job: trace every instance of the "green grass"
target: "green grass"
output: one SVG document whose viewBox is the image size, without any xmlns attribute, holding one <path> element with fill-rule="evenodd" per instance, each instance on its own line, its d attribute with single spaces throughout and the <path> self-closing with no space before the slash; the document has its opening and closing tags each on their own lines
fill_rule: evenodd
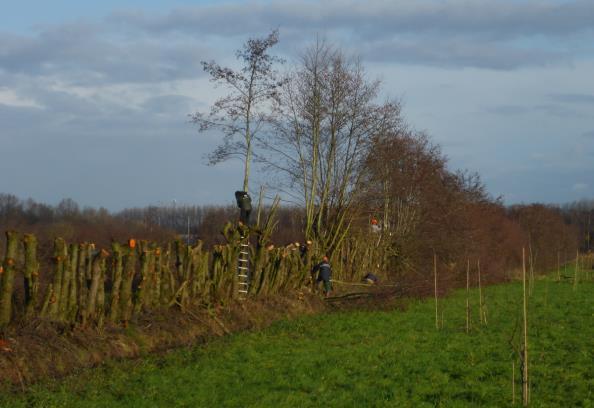
<svg viewBox="0 0 594 408">
<path fill-rule="evenodd" d="M 318 315 L 297 320 L 277 322 L 267 330 L 233 335 L 202 346 L 135 361 L 114 362 L 63 380 L 34 386 L 25 394 L 0 396 L 0 406 L 87 407 L 176 407 L 266 406 L 281 407 L 335 406 L 339 407 L 398 406 L 409 407 L 510 406 L 513 350 L 509 342 L 520 343 L 521 284 L 515 283 L 484 288 L 488 313 L 488 327 L 478 324 L 478 292 L 472 291 L 473 328 L 470 334 L 465 334 L 465 291 L 458 292 L 446 299 L 440 299 L 445 327 L 437 332 L 434 322 L 434 305 L 432 301 L 412 303 L 406 312 L 354 312 Z M 594 283 L 582 281 L 574 292 L 571 282 L 556 283 L 552 278 L 537 280 L 529 305 L 529 342 L 532 406 L 565 407 L 594 406 L 594 371 Z M 516 358 L 516 404 L 521 405 L 521 389 L 518 364 Z"/>
</svg>

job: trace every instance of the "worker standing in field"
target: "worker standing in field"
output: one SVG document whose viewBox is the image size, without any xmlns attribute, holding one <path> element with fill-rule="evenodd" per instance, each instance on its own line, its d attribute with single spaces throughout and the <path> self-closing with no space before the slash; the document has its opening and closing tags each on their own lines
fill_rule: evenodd
<svg viewBox="0 0 594 408">
<path fill-rule="evenodd" d="M 316 287 L 321 282 L 323 282 L 325 296 L 329 297 L 332 289 L 331 282 L 331 268 L 328 257 L 324 256 L 321 262 L 314 266 L 312 270 L 312 278 L 317 272 Z"/>
</svg>

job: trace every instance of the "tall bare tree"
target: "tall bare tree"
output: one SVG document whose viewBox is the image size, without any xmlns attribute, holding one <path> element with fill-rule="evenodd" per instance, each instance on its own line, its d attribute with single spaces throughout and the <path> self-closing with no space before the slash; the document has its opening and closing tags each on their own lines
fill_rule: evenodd
<svg viewBox="0 0 594 408">
<path fill-rule="evenodd" d="M 244 65 L 238 70 L 222 66 L 214 61 L 202 62 L 203 68 L 211 76 L 211 81 L 229 88 L 229 94 L 217 100 L 213 105 L 208 113 L 197 112 L 190 115 L 191 121 L 199 126 L 199 130 L 217 129 L 223 132 L 223 142 L 208 156 L 209 163 L 213 165 L 237 156 L 244 160 L 244 171 L 243 190 L 248 192 L 251 160 L 253 156 L 254 138 L 267 119 L 270 102 L 277 97 L 277 90 L 281 83 L 274 65 L 283 62 L 280 58 L 269 54 L 270 49 L 278 42 L 278 30 L 274 30 L 267 36 L 263 38 L 251 38 L 236 53 L 236 58 Z"/>
<path fill-rule="evenodd" d="M 280 171 L 288 182 L 285 186 L 287 191 L 295 196 L 305 207 L 305 234 L 307 238 L 315 238 L 330 252 L 338 246 L 349 228 L 354 198 L 361 190 L 361 170 L 367 150 L 374 135 L 397 125 L 400 120 L 400 106 L 396 103 L 377 104 L 380 82 L 368 80 L 361 62 L 355 58 L 349 58 L 342 52 L 319 40 L 302 54 L 300 65 L 289 75 L 280 92 L 273 123 L 274 137 L 261 141 L 269 153 L 265 159 L 270 167 Z"/>
</svg>

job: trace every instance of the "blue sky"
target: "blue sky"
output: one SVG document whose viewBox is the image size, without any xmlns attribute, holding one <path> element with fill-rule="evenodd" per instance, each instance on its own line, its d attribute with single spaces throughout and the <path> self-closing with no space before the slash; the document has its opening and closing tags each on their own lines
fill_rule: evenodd
<svg viewBox="0 0 594 408">
<path fill-rule="evenodd" d="M 194 1 L 188 0 L 184 1 L 178 0 L 161 1 L 155 0 L 112 0 L 92 1 L 58 0 L 47 1 L 39 0 L 22 0 L 16 1 L 4 0 L 0 2 L 3 11 L 0 17 L 1 27 L 5 30 L 25 32 L 40 25 L 51 24 L 58 24 L 79 19 L 98 20 L 115 10 L 128 9 L 140 9 L 152 12 L 166 11 L 171 8 L 212 3 L 216 1 Z"/>
<path fill-rule="evenodd" d="M 0 141 L 0 191 L 53 203 L 69 196 L 83 205 L 102 206 L 115 210 L 129 206 L 170 202 L 199 203 L 229 203 L 241 182 L 241 163 L 231 162 L 208 168 L 203 158 L 216 144 L 217 135 L 199 135 L 187 121 L 187 113 L 205 109 L 218 95 L 200 69 L 200 61 L 213 59 L 232 66 L 234 50 L 248 37 L 265 35 L 270 29 L 279 27 L 281 39 L 277 52 L 290 60 L 320 34 L 349 53 L 361 56 L 371 76 L 382 78 L 385 96 L 401 98 L 408 123 L 418 129 L 427 131 L 449 157 L 451 167 L 479 171 L 493 196 L 503 195 L 506 203 L 537 201 L 559 203 L 594 196 L 594 1 L 501 0 L 496 2 L 473 0 L 417 1 L 280 1 L 113 1 L 91 2 L 59 1 L 3 1 L 0 17 Z M 265 182 L 265 177 L 257 173 L 253 187 Z"/>
</svg>

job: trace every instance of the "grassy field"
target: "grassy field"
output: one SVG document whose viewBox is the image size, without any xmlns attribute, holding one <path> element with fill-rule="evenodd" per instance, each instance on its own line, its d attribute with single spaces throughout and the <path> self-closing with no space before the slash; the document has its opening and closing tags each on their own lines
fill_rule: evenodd
<svg viewBox="0 0 594 408">
<path fill-rule="evenodd" d="M 462 291 L 440 301 L 440 317 L 443 312 L 443 329 L 435 329 L 433 301 L 413 302 L 406 311 L 334 313 L 275 323 L 265 331 L 236 334 L 199 347 L 175 351 L 162 356 L 151 356 L 141 360 L 110 363 L 64 380 L 32 386 L 26 394 L 0 396 L 0 406 L 145 407 L 181 407 L 258 406 L 290 407 L 445 406 L 510 406 L 512 401 L 512 361 L 516 362 L 516 405 L 522 406 L 519 363 L 511 344 L 520 345 L 522 284 L 516 283 L 484 288 L 488 325 L 480 325 L 478 315 L 478 291 L 471 291 L 472 331 L 466 334 L 466 293 Z M 558 283 L 548 278 L 536 281 L 529 303 L 529 334 L 531 406 L 564 407 L 594 406 L 594 283 L 581 281 L 575 291 L 570 281 Z"/>
</svg>

